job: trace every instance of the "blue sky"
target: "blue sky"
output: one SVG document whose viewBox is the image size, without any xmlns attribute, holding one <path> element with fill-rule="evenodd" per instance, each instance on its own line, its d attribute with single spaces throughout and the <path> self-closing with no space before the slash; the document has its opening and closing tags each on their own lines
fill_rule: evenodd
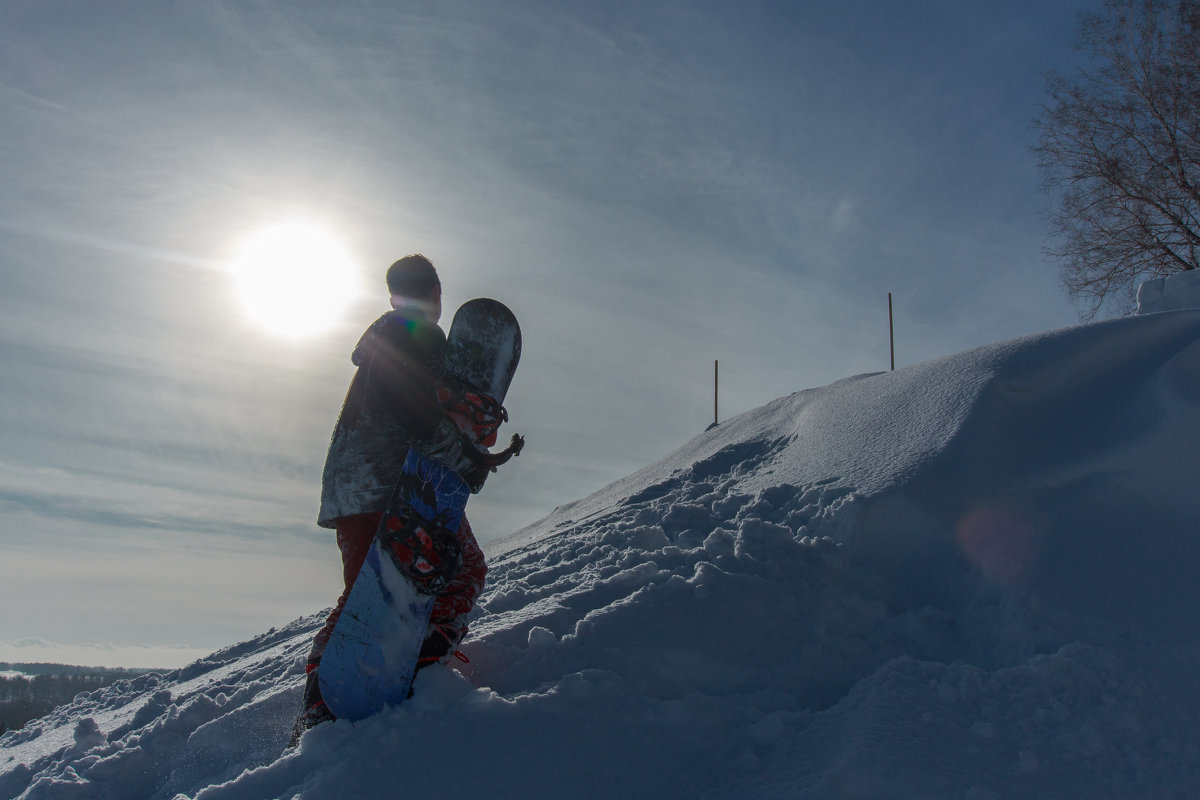
<svg viewBox="0 0 1200 800">
<path fill-rule="evenodd" d="M 506 405 L 529 447 L 470 502 L 469 514 L 482 541 L 502 536 L 672 451 L 712 422 L 712 360 L 721 360 L 723 418 L 792 392 L 888 366 L 887 293 L 894 293 L 898 366 L 1078 320 L 1042 250 L 1047 232 L 1029 125 L 1043 97 L 1042 71 L 1072 69 L 1075 16 L 1095 3 L 887 2 L 427 2 L 6 3 L 0 9 L 0 360 L 0 431 L 0 660 L 37 660 L 18 640 L 144 648 L 174 645 L 167 660 L 225 645 L 332 603 L 340 575 L 332 535 L 314 525 L 325 446 L 352 371 L 348 356 L 362 329 L 386 308 L 381 274 L 396 257 L 419 250 L 441 270 L 447 313 L 473 295 L 502 298 L 522 320 L 526 352 Z M 272 336 L 242 311 L 228 267 L 244 241 L 265 226 L 295 220 L 317 223 L 342 243 L 354 263 L 346 278 L 364 287 L 354 304 L 324 333 L 300 340 Z"/>
</svg>

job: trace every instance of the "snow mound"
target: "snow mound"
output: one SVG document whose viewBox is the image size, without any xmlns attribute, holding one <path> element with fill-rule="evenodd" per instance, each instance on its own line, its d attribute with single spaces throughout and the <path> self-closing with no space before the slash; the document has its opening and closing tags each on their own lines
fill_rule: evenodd
<svg viewBox="0 0 1200 800">
<path fill-rule="evenodd" d="M 1136 313 L 1141 314 L 1200 308 L 1200 271 L 1188 271 L 1161 278 L 1145 281 L 1138 288 Z"/>
<path fill-rule="evenodd" d="M 491 547 L 489 585 L 464 649 L 471 663 L 422 672 L 412 701 L 365 721 L 318 726 L 290 753 L 282 749 L 299 700 L 301 661 L 320 617 L 307 618 L 172 673 L 101 689 L 0 740 L 0 797 L 228 800 L 454 794 L 488 797 L 1092 797 L 1190 797 L 1200 792 L 1200 709 L 1188 669 L 1200 651 L 1197 517 L 1200 501 L 1190 485 L 1200 434 L 1200 312 L 1174 312 L 1081 326 L 989 346 L 889 373 L 859 376 L 783 398 L 714 428 L 658 462 Z"/>
</svg>

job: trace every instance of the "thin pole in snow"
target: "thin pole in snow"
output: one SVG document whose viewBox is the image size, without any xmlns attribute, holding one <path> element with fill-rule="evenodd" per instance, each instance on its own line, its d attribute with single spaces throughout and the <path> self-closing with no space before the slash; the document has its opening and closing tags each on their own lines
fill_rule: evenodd
<svg viewBox="0 0 1200 800">
<path fill-rule="evenodd" d="M 714 425 L 718 424 L 719 420 L 718 409 L 719 383 L 719 361 L 714 359 Z"/>
<path fill-rule="evenodd" d="M 893 312 L 892 293 L 888 292 L 889 329 L 890 359 L 891 370 L 895 370 L 894 328 L 893 323 Z"/>
</svg>

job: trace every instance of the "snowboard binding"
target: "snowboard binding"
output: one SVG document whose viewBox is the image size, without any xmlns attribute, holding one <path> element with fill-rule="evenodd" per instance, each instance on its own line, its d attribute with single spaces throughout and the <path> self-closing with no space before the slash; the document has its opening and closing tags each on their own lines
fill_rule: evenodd
<svg viewBox="0 0 1200 800">
<path fill-rule="evenodd" d="M 489 395 L 474 390 L 464 383 L 448 375 L 442 377 L 438 387 L 438 399 L 446 413 L 434 436 L 435 443 L 425 446 L 428 455 L 449 467 L 467 483 L 472 493 L 479 492 L 489 474 L 515 456 L 519 455 L 524 445 L 524 437 L 514 434 L 506 450 L 494 453 L 487 449 L 496 443 L 499 426 L 508 419 L 508 413 L 501 403 Z"/>
<path fill-rule="evenodd" d="M 437 594 L 453 581 L 461 569 L 463 557 L 462 549 L 455 532 L 437 524 L 426 524 L 415 514 L 392 515 L 387 518 L 378 535 L 383 550 L 389 554 L 397 569 L 411 580 L 421 593 L 431 595 Z"/>
</svg>

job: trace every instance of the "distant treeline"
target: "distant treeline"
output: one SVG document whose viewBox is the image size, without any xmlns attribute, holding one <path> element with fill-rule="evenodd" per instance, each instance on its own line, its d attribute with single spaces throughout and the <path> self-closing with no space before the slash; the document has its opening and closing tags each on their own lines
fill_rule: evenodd
<svg viewBox="0 0 1200 800">
<path fill-rule="evenodd" d="M 44 716 L 58 706 L 70 701 L 78 694 L 107 686 L 119 680 L 144 674 L 145 670 L 99 668 L 52 664 L 16 664 L 0 663 L 0 672 L 19 672 L 24 674 L 12 676 L 0 676 L 0 736 L 7 731 L 21 728 L 26 722 Z"/>
<path fill-rule="evenodd" d="M 14 663 L 0 662 L 0 673 L 11 671 L 19 672 L 29 676 L 44 675 L 111 674 L 121 677 L 130 677 L 145 673 L 152 670 L 144 669 L 110 668 L 102 667 L 68 665 L 57 663 Z"/>
</svg>

